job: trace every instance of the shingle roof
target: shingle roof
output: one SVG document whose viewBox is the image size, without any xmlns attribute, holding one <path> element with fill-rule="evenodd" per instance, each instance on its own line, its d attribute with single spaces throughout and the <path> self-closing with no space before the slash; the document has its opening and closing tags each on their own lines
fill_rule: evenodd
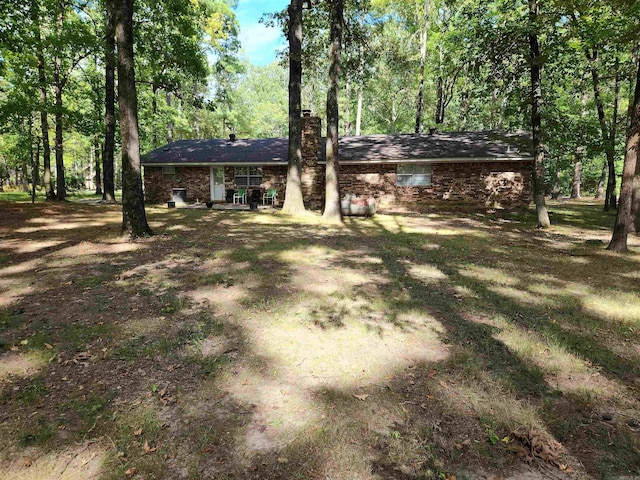
<svg viewBox="0 0 640 480">
<path fill-rule="evenodd" d="M 367 135 L 363 136 L 341 137 L 339 147 L 340 161 L 345 163 L 390 162 L 417 160 L 428 160 L 485 161 L 493 159 L 514 160 L 528 159 L 532 157 L 530 136 L 525 133 L 488 132 L 465 132 L 426 134 Z M 233 141 L 217 139 L 205 140 L 180 140 L 155 150 L 144 156 L 142 161 L 143 165 L 165 164 L 286 164 L 288 156 L 288 143 L 286 138 L 273 138 L 271 139 L 238 139 Z M 320 161 L 324 159 L 324 141 L 321 141 Z"/>
</svg>

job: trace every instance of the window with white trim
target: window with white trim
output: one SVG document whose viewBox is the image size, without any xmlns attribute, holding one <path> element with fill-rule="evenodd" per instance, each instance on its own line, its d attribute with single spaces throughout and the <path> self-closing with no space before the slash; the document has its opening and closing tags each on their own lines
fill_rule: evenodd
<svg viewBox="0 0 640 480">
<path fill-rule="evenodd" d="M 419 164 L 399 164 L 397 167 L 397 173 L 396 184 L 399 186 L 427 186 L 431 185 L 432 170 L 431 165 Z"/>
<path fill-rule="evenodd" d="M 175 166 L 163 166 L 162 169 L 163 179 L 166 180 L 170 180 L 175 179 Z"/>
<path fill-rule="evenodd" d="M 262 183 L 262 171 L 261 167 L 234 167 L 234 181 L 237 186 L 249 187 L 252 186 L 260 186 Z"/>
</svg>

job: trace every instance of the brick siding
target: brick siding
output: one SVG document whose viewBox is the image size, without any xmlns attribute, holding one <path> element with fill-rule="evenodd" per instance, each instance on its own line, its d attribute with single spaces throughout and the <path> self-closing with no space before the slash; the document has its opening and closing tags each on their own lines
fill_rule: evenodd
<svg viewBox="0 0 640 480">
<path fill-rule="evenodd" d="M 384 164 L 340 165 L 340 195 L 351 194 L 376 198 L 381 209 L 399 206 L 418 209 L 422 206 L 440 201 L 488 206 L 501 206 L 506 207 L 526 205 L 531 201 L 531 183 L 532 161 L 495 161 L 491 162 L 432 163 L 432 182 L 430 186 L 408 187 L 396 185 L 396 164 Z M 202 201 L 210 200 L 210 167 L 175 167 L 175 178 L 171 179 L 164 176 L 161 167 L 146 166 L 144 174 L 145 195 L 148 202 L 157 203 L 171 200 L 173 188 L 186 188 L 189 203 L 198 199 Z M 317 163 L 320 149 L 321 121 L 318 117 L 302 117 L 302 187 L 306 208 L 321 209 L 324 203 L 325 166 Z M 287 166 L 264 166 L 260 195 L 268 188 L 277 188 L 277 203 L 282 204 L 285 192 Z M 234 183 L 234 166 L 225 168 L 225 189 L 239 189 Z"/>
</svg>

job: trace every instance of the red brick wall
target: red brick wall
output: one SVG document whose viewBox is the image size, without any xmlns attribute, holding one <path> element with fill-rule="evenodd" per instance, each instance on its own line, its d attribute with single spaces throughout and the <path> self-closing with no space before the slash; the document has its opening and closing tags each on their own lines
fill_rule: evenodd
<svg viewBox="0 0 640 480">
<path fill-rule="evenodd" d="M 432 185 L 422 187 L 405 187 L 396 185 L 396 165 L 383 164 L 353 165 L 342 165 L 340 173 L 341 195 L 350 194 L 376 197 L 382 207 L 408 203 L 427 203 L 434 200 L 477 204 L 489 206 L 503 206 L 526 205 L 531 201 L 531 162 L 471 162 L 469 163 L 452 163 L 432 164 Z"/>
<path fill-rule="evenodd" d="M 156 167 L 144 166 L 144 176 L 145 198 L 148 203 L 160 203 L 172 200 L 172 188 L 186 188 L 187 202 L 195 202 L 198 198 L 201 202 L 210 200 L 210 170 L 209 166 L 201 167 L 175 166 L 175 178 L 166 178 L 162 172 L 162 167 Z"/>
</svg>

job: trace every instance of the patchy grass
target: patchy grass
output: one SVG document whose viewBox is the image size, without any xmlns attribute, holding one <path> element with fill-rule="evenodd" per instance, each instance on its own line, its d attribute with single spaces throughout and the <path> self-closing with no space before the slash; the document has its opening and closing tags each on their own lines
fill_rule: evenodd
<svg viewBox="0 0 640 480">
<path fill-rule="evenodd" d="M 640 276 L 640 240 L 630 238 L 631 254 L 620 257 L 604 250 L 614 216 L 587 201 L 551 204 L 552 230 L 534 231 L 532 212 L 427 212 L 421 215 L 378 215 L 370 219 L 348 218 L 344 226 L 324 226 L 316 215 L 295 219 L 273 212 L 230 212 L 149 207 L 148 216 L 157 236 L 134 242 L 119 237 L 119 207 L 92 204 L 87 196 L 76 202 L 27 204 L 25 199 L 0 196 L 20 201 L 2 202 L 0 221 L 0 477 L 49 478 L 63 473 L 81 478 L 298 478 L 303 479 L 518 478 L 525 469 L 542 478 L 590 478 L 632 475 L 640 471 L 638 383 L 640 372 Z M 531 460 L 523 437 L 561 441 L 563 451 L 557 461 Z"/>
</svg>

